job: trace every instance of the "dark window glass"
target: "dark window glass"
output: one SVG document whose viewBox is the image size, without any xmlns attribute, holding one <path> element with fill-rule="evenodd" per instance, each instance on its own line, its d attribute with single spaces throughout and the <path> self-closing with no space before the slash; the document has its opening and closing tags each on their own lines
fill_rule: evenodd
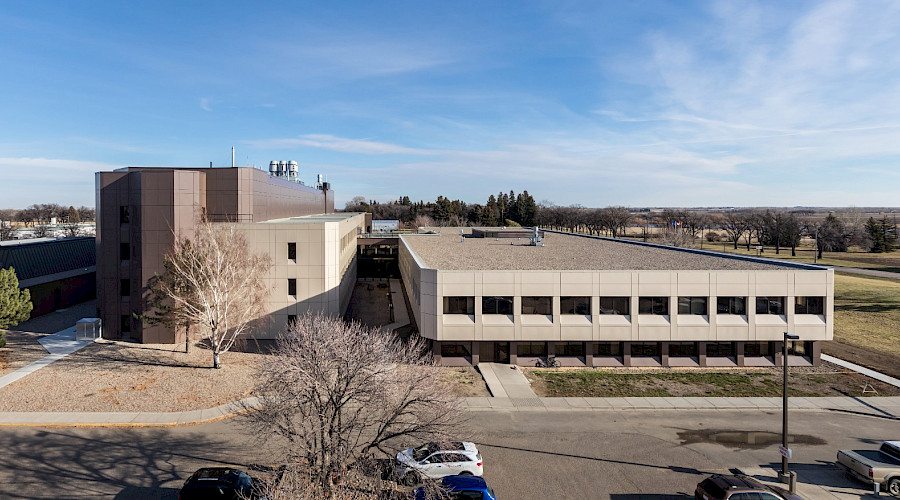
<svg viewBox="0 0 900 500">
<path fill-rule="evenodd" d="M 890 443 L 882 443 L 879 449 L 880 452 L 896 460 L 896 461 L 900 461 L 900 447 L 897 446 Z"/>
<path fill-rule="evenodd" d="M 296 321 L 297 320 L 297 316 L 295 315 L 288 315 L 287 320 L 288 325 L 289 327 L 293 325 Z"/>
<path fill-rule="evenodd" d="M 717 314 L 723 314 L 746 315 L 746 297 L 717 297 Z"/>
<path fill-rule="evenodd" d="M 132 323 L 131 316 L 126 314 L 127 315 L 121 315 L 120 320 L 120 329 L 122 333 L 128 333 L 132 331 Z"/>
<path fill-rule="evenodd" d="M 120 279 L 120 297 L 130 297 L 130 279 Z"/>
<path fill-rule="evenodd" d="M 469 356 L 469 349 L 467 345 L 459 343 L 441 343 L 441 357 L 462 357 Z"/>
<path fill-rule="evenodd" d="M 561 314 L 580 315 L 591 315 L 591 297 L 560 297 Z"/>
<path fill-rule="evenodd" d="M 494 314 L 513 315 L 513 297 L 504 297 L 490 296 L 482 298 L 482 314 Z"/>
<path fill-rule="evenodd" d="M 287 250 L 288 248 L 288 259 L 291 260 L 296 260 L 297 258 L 297 244 L 293 242 L 286 244 L 288 245 Z"/>
<path fill-rule="evenodd" d="M 546 343 L 542 342 L 521 342 L 517 344 L 517 356 L 546 356 Z"/>
<path fill-rule="evenodd" d="M 807 356 L 809 352 L 807 342 L 803 341 L 788 341 L 788 354 L 798 356 Z"/>
<path fill-rule="evenodd" d="M 128 206 L 120 206 L 120 223 L 124 224 L 125 223 L 129 223 L 130 221 L 129 208 Z"/>
<path fill-rule="evenodd" d="M 521 297 L 522 305 L 522 314 L 552 315 L 552 297 Z"/>
<path fill-rule="evenodd" d="M 692 357 L 697 355 L 697 349 L 695 343 L 670 343 L 668 347 L 669 349 L 669 357 Z"/>
<path fill-rule="evenodd" d="M 126 261 L 130 260 L 130 247 L 129 243 L 120 243 L 120 260 L 122 261 Z"/>
<path fill-rule="evenodd" d="M 631 355 L 639 357 L 655 357 L 660 355 L 659 343 L 631 343 Z"/>
<path fill-rule="evenodd" d="M 297 280 L 295 279 L 288 279 L 288 295 L 291 295 L 296 296 L 297 294 Z"/>
<path fill-rule="evenodd" d="M 564 343 L 557 343 L 555 346 L 555 352 L 556 356 L 584 356 L 584 344 L 581 342 L 568 342 Z"/>
<path fill-rule="evenodd" d="M 711 479 L 706 479 L 699 485 L 703 490 L 713 498 L 722 499 L 726 496 L 726 492 L 720 487 Z"/>
<path fill-rule="evenodd" d="M 752 343 L 746 343 L 744 346 L 744 356 L 751 357 L 770 356 L 771 354 L 770 344 L 767 342 L 754 342 Z"/>
<path fill-rule="evenodd" d="M 707 297 L 678 297 L 678 314 L 687 315 L 708 315 L 707 304 Z"/>
<path fill-rule="evenodd" d="M 706 355 L 709 357 L 729 357 L 734 356 L 734 347 L 732 343 L 708 343 L 707 346 Z"/>
<path fill-rule="evenodd" d="M 626 315 L 630 315 L 630 297 L 600 297 L 599 300 L 600 314 Z"/>
<path fill-rule="evenodd" d="M 824 297 L 799 297 L 795 297 L 795 314 L 805 314 L 824 315 Z"/>
<path fill-rule="evenodd" d="M 444 296 L 444 314 L 458 314 L 473 315 L 475 314 L 474 297 L 468 297 L 464 296 L 460 297 L 454 296 Z"/>
<path fill-rule="evenodd" d="M 593 356 L 619 356 L 621 353 L 621 344 L 616 342 L 603 342 L 599 343 L 593 343 Z"/>
<path fill-rule="evenodd" d="M 658 315 L 668 315 L 669 297 L 639 297 L 639 314 Z"/>
<path fill-rule="evenodd" d="M 756 314 L 784 315 L 784 297 L 756 297 Z"/>
</svg>

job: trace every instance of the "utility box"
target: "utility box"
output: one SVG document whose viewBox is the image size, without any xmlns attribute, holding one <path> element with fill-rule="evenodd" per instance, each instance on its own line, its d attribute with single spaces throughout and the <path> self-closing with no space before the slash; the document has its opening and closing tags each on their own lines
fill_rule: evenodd
<svg viewBox="0 0 900 500">
<path fill-rule="evenodd" d="M 76 334 L 75 336 L 77 341 L 92 341 L 102 337 L 101 318 L 83 318 L 76 323 Z"/>
</svg>

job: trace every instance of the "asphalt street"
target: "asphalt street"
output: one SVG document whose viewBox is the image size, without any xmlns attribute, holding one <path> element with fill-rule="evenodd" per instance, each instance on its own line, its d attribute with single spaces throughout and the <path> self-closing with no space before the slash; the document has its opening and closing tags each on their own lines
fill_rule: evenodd
<svg viewBox="0 0 900 500">
<path fill-rule="evenodd" d="M 553 411 L 515 412 L 496 410 L 471 412 L 471 437 L 483 453 L 486 478 L 502 499 L 588 498 L 621 500 L 682 498 L 691 495 L 697 482 L 711 472 L 726 472 L 729 468 L 768 466 L 781 460 L 776 448 L 780 442 L 781 412 L 775 411 Z M 187 427 L 157 428 L 48 428 L 26 427 L 0 429 L 0 498 L 73 498 L 174 499 L 183 481 L 199 466 L 271 464 L 275 455 L 245 434 L 237 420 Z M 871 448 L 884 439 L 900 437 L 900 421 L 844 413 L 796 411 L 791 414 L 793 461 L 802 481 L 805 476 L 846 481 L 831 464 L 838 448 Z"/>
</svg>

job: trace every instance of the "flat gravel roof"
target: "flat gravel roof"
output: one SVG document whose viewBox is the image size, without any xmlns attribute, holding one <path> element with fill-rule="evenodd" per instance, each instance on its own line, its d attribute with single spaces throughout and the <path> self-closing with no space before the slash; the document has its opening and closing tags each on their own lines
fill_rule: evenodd
<svg viewBox="0 0 900 500">
<path fill-rule="evenodd" d="M 528 239 L 466 238 L 462 243 L 459 228 L 442 228 L 433 230 L 438 234 L 408 234 L 400 237 L 416 255 L 425 268 L 444 270 L 673 270 L 778 270 L 797 269 L 822 270 L 826 268 L 740 256 L 720 256 L 713 252 L 674 248 L 628 241 L 545 232 L 542 247 L 530 246 Z M 471 229 L 462 229 L 469 234 Z"/>
</svg>

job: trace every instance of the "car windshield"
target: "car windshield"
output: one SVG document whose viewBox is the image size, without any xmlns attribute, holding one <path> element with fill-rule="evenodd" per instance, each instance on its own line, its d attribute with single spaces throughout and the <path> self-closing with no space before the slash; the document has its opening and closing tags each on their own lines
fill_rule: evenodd
<svg viewBox="0 0 900 500">
<path fill-rule="evenodd" d="M 424 459 L 429 456 L 432 452 L 437 450 L 437 446 L 433 443 L 427 443 L 413 449 L 412 456 L 416 461 L 420 461 Z"/>
<path fill-rule="evenodd" d="M 723 498 L 725 495 L 725 491 L 720 487 L 711 479 L 706 479 L 700 485 L 703 490 L 708 494 L 714 498 L 719 499 Z"/>
<path fill-rule="evenodd" d="M 883 443 L 880 448 L 881 452 L 891 458 L 895 463 L 900 463 L 900 448 L 889 443 Z"/>
</svg>

